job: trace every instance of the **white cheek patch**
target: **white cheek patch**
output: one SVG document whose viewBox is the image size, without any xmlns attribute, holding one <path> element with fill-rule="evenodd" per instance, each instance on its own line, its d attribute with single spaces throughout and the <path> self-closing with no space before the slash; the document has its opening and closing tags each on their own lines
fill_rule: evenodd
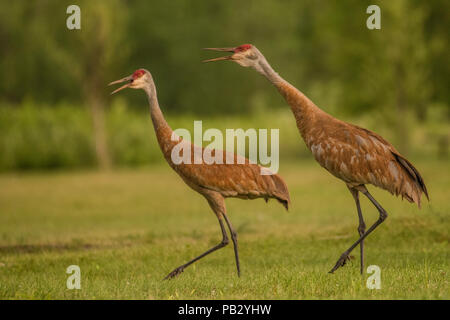
<svg viewBox="0 0 450 320">
<path fill-rule="evenodd" d="M 245 59 L 237 59 L 239 60 L 235 60 L 238 64 L 244 67 L 250 67 L 254 65 L 252 62 Z"/>
</svg>

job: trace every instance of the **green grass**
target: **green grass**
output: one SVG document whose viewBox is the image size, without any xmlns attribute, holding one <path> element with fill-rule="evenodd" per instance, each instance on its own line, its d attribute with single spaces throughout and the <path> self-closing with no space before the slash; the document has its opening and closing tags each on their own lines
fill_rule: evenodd
<svg viewBox="0 0 450 320">
<path fill-rule="evenodd" d="M 371 188 L 372 193 L 387 210 L 390 217 L 366 241 L 366 262 L 381 267 L 382 290 L 368 290 L 365 284 L 368 275 L 359 276 L 359 250 L 353 251 L 354 259 L 331 276 L 328 272 L 340 255 L 357 237 L 357 215 L 352 198 L 344 185 L 311 161 L 282 164 L 280 174 L 287 180 L 293 202 L 289 213 L 273 200 L 266 205 L 263 200 L 246 201 L 235 199 L 227 200 L 228 213 L 239 235 L 242 277 L 236 276 L 232 244 L 196 263 L 174 280 L 162 281 L 163 277 L 174 268 L 219 242 L 221 237 L 217 220 L 202 197 L 187 187 L 167 165 L 106 173 L 92 172 L 7 174 L 0 175 L 0 299 L 295 299 L 449 299 L 449 244 L 450 216 L 448 163 L 432 160 L 415 162 L 422 172 L 429 187 L 431 203 L 425 202 L 422 210 L 379 189 Z M 72 263 L 81 267 L 81 290 L 67 290 L 65 269 Z M 378 213 L 364 198 L 362 204 L 367 224 L 374 223 Z"/>
</svg>

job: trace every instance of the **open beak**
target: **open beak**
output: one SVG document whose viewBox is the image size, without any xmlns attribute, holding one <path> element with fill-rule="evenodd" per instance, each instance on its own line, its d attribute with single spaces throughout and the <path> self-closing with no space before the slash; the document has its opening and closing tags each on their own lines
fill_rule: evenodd
<svg viewBox="0 0 450 320">
<path fill-rule="evenodd" d="M 208 50 L 226 52 L 230 52 L 234 53 L 234 48 L 228 47 L 230 48 L 204 48 L 204 50 Z M 216 58 L 211 59 L 203 60 L 203 62 L 209 62 L 225 60 L 232 60 L 232 55 L 228 56 L 227 56 Z"/>
<path fill-rule="evenodd" d="M 129 87 L 130 87 L 133 81 L 132 75 L 127 77 L 123 78 L 119 80 L 114 81 L 108 84 L 108 86 L 120 83 L 127 82 L 129 82 L 120 87 L 112 92 L 111 95 L 117 93 L 117 92 Z"/>
</svg>

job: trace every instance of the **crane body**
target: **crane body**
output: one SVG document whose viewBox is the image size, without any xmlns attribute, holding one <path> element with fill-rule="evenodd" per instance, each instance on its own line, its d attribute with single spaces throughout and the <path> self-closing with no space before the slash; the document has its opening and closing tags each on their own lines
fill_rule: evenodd
<svg viewBox="0 0 450 320">
<path fill-rule="evenodd" d="M 197 154 L 203 154 L 204 149 L 178 137 L 174 133 L 166 121 L 159 106 L 156 89 L 152 76 L 148 70 L 138 68 L 132 75 L 110 83 L 110 85 L 125 82 L 126 84 L 112 92 L 112 94 L 126 88 L 142 89 L 146 92 L 150 107 L 150 113 L 158 143 L 165 159 L 173 170 L 180 176 L 187 185 L 205 197 L 218 219 L 222 234 L 222 242 L 200 255 L 175 269 L 167 275 L 165 279 L 173 278 L 183 272 L 185 268 L 212 252 L 227 245 L 229 241 L 225 227 L 224 220 L 230 232 L 234 247 L 236 265 L 238 275 L 240 275 L 240 266 L 238 250 L 237 234 L 226 214 L 225 198 L 234 197 L 246 199 L 264 198 L 267 202 L 270 198 L 278 200 L 287 210 L 290 203 L 289 192 L 283 179 L 278 174 L 261 175 L 261 170 L 267 172 L 268 169 L 252 163 L 247 159 L 236 154 L 215 149 L 210 151 L 213 156 L 219 151 L 224 161 L 220 164 L 195 163 L 193 157 Z M 173 148 L 180 143 L 188 144 L 192 158 L 190 162 L 175 164 L 171 157 Z M 225 161 L 229 156 L 234 157 L 234 161 L 231 165 Z M 196 152 L 198 148 L 202 149 L 200 153 Z"/>
<path fill-rule="evenodd" d="M 420 206 L 422 192 L 428 197 L 428 193 L 423 179 L 417 169 L 387 141 L 377 134 L 371 131 L 335 118 L 318 107 L 300 91 L 275 72 L 266 59 L 256 47 L 248 43 L 237 47 L 227 48 L 204 48 L 209 50 L 231 52 L 233 55 L 206 60 L 204 62 L 227 60 L 233 61 L 244 67 L 251 67 L 268 79 L 277 89 L 289 105 L 295 118 L 297 127 L 306 145 L 318 163 L 333 175 L 343 181 L 351 192 L 357 208 L 359 222 L 358 231 L 360 238 L 342 254 L 330 273 L 345 265 L 350 253 L 356 246 L 360 244 L 361 263 L 360 272 L 363 273 L 364 263 L 364 239 L 380 224 L 387 218 L 387 212 L 370 194 L 365 185 L 371 184 L 386 190 Z M 362 214 L 359 198 L 359 193 L 364 194 L 373 204 L 379 212 L 379 219 L 367 230 Z"/>
</svg>

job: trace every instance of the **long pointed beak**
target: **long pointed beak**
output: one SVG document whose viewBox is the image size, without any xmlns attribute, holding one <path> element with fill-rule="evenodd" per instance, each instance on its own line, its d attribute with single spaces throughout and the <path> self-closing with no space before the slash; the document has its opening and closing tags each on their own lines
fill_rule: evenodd
<svg viewBox="0 0 450 320">
<path fill-rule="evenodd" d="M 226 52 L 233 52 L 234 54 L 234 48 L 230 47 L 226 48 L 204 48 L 204 50 L 208 50 Z M 204 60 L 201 62 L 209 62 L 225 60 L 232 60 L 232 55 L 228 56 L 227 56 L 210 59 Z"/>
<path fill-rule="evenodd" d="M 108 84 L 108 86 L 116 84 L 126 82 L 126 81 L 129 82 L 120 87 L 112 92 L 111 91 L 111 95 L 116 93 L 126 88 L 130 87 L 131 84 L 133 79 L 132 76 L 128 76 L 128 77 L 123 78 L 119 80 L 114 81 Z"/>
</svg>

